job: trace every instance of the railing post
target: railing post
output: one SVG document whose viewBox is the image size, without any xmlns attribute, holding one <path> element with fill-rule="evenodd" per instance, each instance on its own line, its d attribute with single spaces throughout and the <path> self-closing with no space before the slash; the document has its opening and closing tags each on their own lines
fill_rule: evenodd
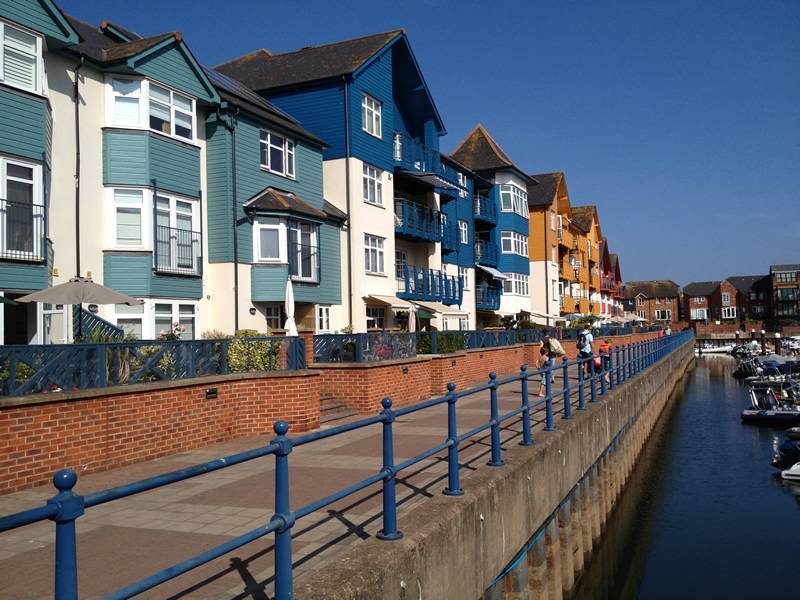
<svg viewBox="0 0 800 600">
<path fill-rule="evenodd" d="M 57 506 L 58 511 L 52 519 L 56 522 L 55 588 L 54 599 L 59 600 L 78 600 L 77 556 L 75 520 L 84 513 L 84 497 L 74 494 L 72 490 L 77 481 L 77 474 L 72 469 L 61 469 L 53 476 L 53 484 L 60 491 L 46 503 Z"/>
<path fill-rule="evenodd" d="M 502 458 L 500 442 L 500 428 L 498 404 L 497 391 L 498 385 L 496 380 L 497 376 L 495 372 L 489 373 L 490 397 L 490 412 L 491 434 L 491 459 L 486 463 L 490 466 L 499 467 L 506 464 Z"/>
<path fill-rule="evenodd" d="M 572 419 L 571 411 L 572 407 L 571 406 L 570 390 L 568 370 L 568 359 L 565 355 L 562 359 L 562 382 L 563 390 L 564 412 L 563 419 Z"/>
<path fill-rule="evenodd" d="M 631 345 L 629 344 L 625 346 L 625 356 L 626 370 L 625 377 L 626 381 L 632 377 L 631 352 Z"/>
<path fill-rule="evenodd" d="M 228 356 L 229 346 L 229 342 L 226 340 L 221 342 L 220 365 L 220 370 L 222 374 L 227 374 L 229 371 Z"/>
<path fill-rule="evenodd" d="M 460 484 L 460 477 L 458 456 L 459 450 L 459 444 L 457 430 L 456 405 L 457 397 L 455 393 L 456 384 L 452 382 L 447 383 L 448 429 L 448 440 L 451 444 L 448 449 L 448 483 L 446 488 L 444 489 L 443 494 L 449 496 L 460 496 L 464 494 Z"/>
<path fill-rule="evenodd" d="M 385 475 L 383 482 L 383 529 L 376 534 L 377 539 L 387 541 L 402 539 L 403 534 L 397 530 L 396 495 L 396 472 L 394 462 L 393 439 L 392 425 L 395 419 L 394 413 L 391 409 L 392 399 L 387 397 L 381 400 L 383 420 L 383 471 Z"/>
<path fill-rule="evenodd" d="M 586 410 L 585 393 L 585 382 L 583 366 L 579 358 L 577 362 L 578 366 L 578 397 L 579 401 L 578 408 L 580 410 Z"/>
<path fill-rule="evenodd" d="M 355 362 L 363 362 L 364 358 L 364 338 L 365 334 L 356 334 Z"/>
<path fill-rule="evenodd" d="M 551 381 L 553 360 L 549 358 L 546 363 L 544 374 L 545 378 L 545 385 L 546 395 L 545 399 L 546 405 L 546 416 L 545 431 L 555 431 L 553 420 L 552 385 Z"/>
<path fill-rule="evenodd" d="M 609 347 L 608 362 L 608 369 L 609 385 L 611 390 L 615 389 L 616 386 L 615 381 L 615 368 L 614 351 Z"/>
<path fill-rule="evenodd" d="M 270 521 L 281 521 L 275 532 L 274 568 L 275 576 L 275 600 L 289 600 L 293 599 L 292 582 L 292 572 L 291 529 L 294 523 L 295 519 L 290 507 L 288 455 L 292 452 L 292 441 L 286 437 L 289 427 L 286 421 L 279 420 L 275 422 L 273 429 L 277 436 L 271 441 L 279 446 L 275 456 L 275 513 Z"/>
<path fill-rule="evenodd" d="M 601 362 L 600 373 L 600 395 L 605 396 L 606 394 L 606 377 L 607 373 L 606 364 L 606 354 L 604 350 L 600 348 L 599 354 Z"/>
<path fill-rule="evenodd" d="M 597 378 L 595 365 L 594 360 L 594 355 L 590 355 L 589 359 L 590 363 L 590 394 L 591 392 L 590 401 L 591 403 L 597 402 Z"/>
<path fill-rule="evenodd" d="M 522 414 L 523 434 L 523 438 L 520 442 L 520 445 L 525 446 L 531 446 L 533 443 L 531 432 L 529 395 L 528 390 L 528 382 L 527 365 L 521 365 L 520 370 L 521 383 L 522 405 L 523 410 Z"/>
</svg>

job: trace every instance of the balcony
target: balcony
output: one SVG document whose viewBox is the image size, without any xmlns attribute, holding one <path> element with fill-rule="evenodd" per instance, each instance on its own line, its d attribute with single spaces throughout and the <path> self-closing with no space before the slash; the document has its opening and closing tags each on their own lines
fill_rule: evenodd
<svg viewBox="0 0 800 600">
<path fill-rule="evenodd" d="M 398 281 L 399 290 L 397 296 L 402 299 L 439 302 L 447 305 L 460 304 L 462 299 L 462 284 L 457 276 L 448 275 L 438 270 L 414 266 L 402 265 L 402 277 Z"/>
<path fill-rule="evenodd" d="M 562 296 L 561 299 L 560 306 L 562 314 L 571 314 L 577 312 L 576 301 L 573 297 L 569 296 Z"/>
<path fill-rule="evenodd" d="M 441 242 L 442 246 L 442 251 L 446 253 L 453 252 L 456 250 L 459 242 L 459 232 L 455 223 L 449 223 L 445 220 L 442 224 L 442 238 Z"/>
<path fill-rule="evenodd" d="M 569 249 L 573 249 L 577 245 L 577 240 L 574 235 L 564 228 L 560 228 L 558 231 L 558 239 L 561 246 Z"/>
<path fill-rule="evenodd" d="M 488 311 L 494 311 L 499 309 L 502 292 L 502 287 L 494 287 L 484 283 L 479 285 L 476 290 L 476 306 L 477 310 Z"/>
<path fill-rule="evenodd" d="M 156 226 L 155 230 L 154 259 L 154 265 L 156 273 L 180 275 L 197 276 L 202 275 L 202 233 L 194 231 L 164 226 Z"/>
<path fill-rule="evenodd" d="M 473 203 L 474 209 L 474 219 L 492 225 L 497 224 L 497 201 L 495 188 L 492 188 L 492 192 L 489 196 L 479 195 L 475 195 Z"/>
<path fill-rule="evenodd" d="M 0 260 L 24 261 L 33 262 L 44 262 L 47 255 L 45 249 L 45 222 L 46 210 L 44 205 L 30 202 L 0 199 Z"/>
<path fill-rule="evenodd" d="M 611 292 L 615 291 L 615 285 L 613 279 L 609 277 L 601 277 L 601 281 L 600 288 L 602 291 Z"/>
<path fill-rule="evenodd" d="M 442 163 L 440 152 L 430 148 L 403 133 L 395 131 L 393 135 L 393 157 L 395 166 L 406 171 L 422 173 L 431 173 L 463 190 L 458 179 L 458 171 L 452 167 Z"/>
<path fill-rule="evenodd" d="M 395 198 L 394 204 L 395 220 L 395 233 L 412 239 L 430 242 L 441 242 L 443 236 L 442 215 L 439 211 L 403 198 Z"/>
<path fill-rule="evenodd" d="M 479 241 L 474 243 L 475 263 L 491 267 L 497 267 L 498 263 L 498 249 L 496 245 L 487 241 Z"/>
</svg>

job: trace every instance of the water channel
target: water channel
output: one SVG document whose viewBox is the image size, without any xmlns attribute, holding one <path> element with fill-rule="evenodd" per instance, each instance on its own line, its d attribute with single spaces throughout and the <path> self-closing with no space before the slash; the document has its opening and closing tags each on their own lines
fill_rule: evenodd
<svg viewBox="0 0 800 600">
<path fill-rule="evenodd" d="M 673 599 L 678 598 L 761 599 L 798 597 L 797 562 L 800 552 L 800 486 L 790 486 L 778 478 L 770 460 L 778 444 L 785 438 L 782 430 L 741 424 L 739 413 L 747 405 L 746 388 L 730 376 L 735 366 L 734 358 L 702 356 L 658 423 L 607 525 L 607 530 L 579 581 L 574 598 L 582 600 L 605 598 Z"/>
</svg>

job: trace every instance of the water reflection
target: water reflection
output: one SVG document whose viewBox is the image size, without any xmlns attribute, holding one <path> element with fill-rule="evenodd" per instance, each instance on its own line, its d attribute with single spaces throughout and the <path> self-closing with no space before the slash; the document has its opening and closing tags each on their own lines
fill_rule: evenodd
<svg viewBox="0 0 800 600">
<path fill-rule="evenodd" d="M 796 542 L 800 526 L 800 485 L 781 480 L 769 462 L 777 446 L 784 438 L 781 430 L 741 424 L 740 412 L 748 403 L 746 389 L 730 375 L 736 363 L 728 356 L 703 356 L 674 399 L 672 410 L 664 414 L 646 447 L 611 518 L 600 545 L 579 583 L 576 598 L 769 598 L 784 593 L 797 598 L 796 586 L 791 583 L 796 567 Z"/>
</svg>

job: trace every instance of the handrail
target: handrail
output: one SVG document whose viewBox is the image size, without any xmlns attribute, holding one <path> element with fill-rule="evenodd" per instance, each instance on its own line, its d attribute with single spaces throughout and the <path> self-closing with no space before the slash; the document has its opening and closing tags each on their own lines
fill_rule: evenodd
<svg viewBox="0 0 800 600">
<path fill-rule="evenodd" d="M 391 397 L 381 400 L 382 410 L 379 414 L 323 432 L 316 432 L 295 438 L 286 437 L 290 426 L 284 421 L 277 421 L 273 427 L 276 437 L 266 446 L 81 497 L 73 492 L 78 477 L 71 469 L 62 469 L 54 475 L 53 482 L 58 491 L 45 505 L 0 518 L 0 532 L 49 519 L 56 522 L 55 597 L 69 600 L 78 598 L 77 555 L 75 523 L 87 508 L 268 455 L 275 455 L 275 511 L 269 523 L 147 577 L 111 594 L 106 598 L 127 598 L 145 591 L 270 533 L 275 533 L 275 600 L 292 599 L 292 529 L 297 520 L 375 483 L 383 482 L 383 528 L 375 537 L 389 541 L 403 537 L 397 526 L 396 477 L 400 472 L 442 451 L 448 454 L 448 482 L 443 494 L 453 496 L 463 495 L 460 479 L 459 444 L 490 429 L 491 445 L 489 467 L 504 466 L 500 441 L 500 424 L 517 416 L 522 422 L 522 446 L 532 446 L 531 412 L 543 404 L 545 409 L 545 432 L 556 431 L 553 381 L 559 371 L 564 379 L 562 419 L 573 419 L 572 410 L 586 411 L 585 399 L 588 385 L 589 403 L 595 403 L 609 392 L 659 361 L 694 337 L 690 329 L 676 334 L 615 347 L 607 355 L 602 352 L 555 365 L 550 358 L 544 368 L 531 371 L 522 364 L 519 374 L 500 379 L 492 372 L 487 383 L 457 392 L 455 383 L 447 383 L 447 394 L 407 407 L 393 410 Z M 377 473 L 295 510 L 290 508 L 289 456 L 295 447 L 379 423 L 383 431 L 383 466 Z M 393 423 L 398 416 L 443 404 L 448 406 L 448 434 L 445 440 L 398 464 L 394 463 Z M 459 436 L 456 419 L 458 400 L 489 389 L 491 419 Z M 499 414 L 498 389 L 519 382 L 522 399 L 519 407 Z M 530 403 L 528 383 L 534 377 L 541 377 L 546 389 L 545 398 Z M 578 367 L 578 388 L 571 388 L 567 373 L 571 366 Z"/>
<path fill-rule="evenodd" d="M 42 203 L 11 200 L 0 197 L 0 229 L 4 233 L 0 240 L 0 258 L 11 260 L 17 260 L 35 262 L 45 261 L 47 257 L 46 248 L 46 228 L 47 206 Z"/>
</svg>

